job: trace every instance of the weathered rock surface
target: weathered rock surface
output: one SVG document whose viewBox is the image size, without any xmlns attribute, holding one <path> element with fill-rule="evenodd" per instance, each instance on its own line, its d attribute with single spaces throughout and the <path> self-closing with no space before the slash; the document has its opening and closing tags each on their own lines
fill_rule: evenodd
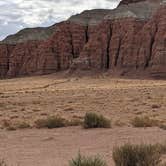
<svg viewBox="0 0 166 166">
<path fill-rule="evenodd" d="M 119 5 L 119 6 L 124 5 L 133 4 L 131 3 L 145 2 L 146 1 L 154 3 L 160 3 L 161 1 L 161 3 L 165 1 L 166 0 L 122 0 Z"/>
<path fill-rule="evenodd" d="M 13 50 L 15 46 L 13 45 L 0 44 L 0 78 L 2 78 L 6 77 L 7 73 L 9 69 L 9 64 L 10 56 L 12 52 L 12 50 Z"/>
<path fill-rule="evenodd" d="M 54 25 L 49 33 L 55 32 L 49 37 L 44 35 L 39 38 L 35 35 L 31 38 L 32 34 L 28 32 L 28 38 L 26 33 L 22 33 L 21 37 L 17 34 L 3 41 L 0 47 L 0 77 L 13 77 L 26 75 L 45 74 L 70 69 L 74 70 L 78 69 L 83 70 L 87 69 L 108 70 L 114 71 L 117 70 L 123 73 L 130 72 L 128 73 L 140 72 L 141 74 L 148 73 L 153 76 L 166 78 L 166 9 L 165 0 L 123 0 L 117 9 L 111 10 L 100 10 L 98 9 L 84 12 L 78 15 L 73 16 L 66 21 Z"/>
<path fill-rule="evenodd" d="M 10 35 L 4 39 L 4 40 L 0 42 L 2 44 L 12 44 L 21 43 L 31 40 L 36 40 L 40 41 L 41 40 L 45 40 L 49 38 L 54 32 L 55 28 L 54 26 L 49 26 L 51 27 L 45 27 L 47 28 L 42 27 L 34 28 L 28 28 L 24 29 L 13 35 Z"/>
</svg>

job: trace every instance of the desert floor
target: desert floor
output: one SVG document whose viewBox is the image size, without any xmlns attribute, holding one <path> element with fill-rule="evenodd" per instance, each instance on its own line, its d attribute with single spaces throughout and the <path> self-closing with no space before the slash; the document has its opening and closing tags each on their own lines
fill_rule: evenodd
<svg viewBox="0 0 166 166">
<path fill-rule="evenodd" d="M 114 166 L 111 155 L 113 147 L 127 142 L 136 143 L 153 143 L 166 141 L 166 131 L 156 127 L 146 128 L 133 128 L 129 122 L 136 116 L 148 116 L 164 123 L 166 122 L 166 81 L 162 80 L 148 80 L 111 78 L 106 76 L 87 77 L 77 78 L 79 77 L 64 78 L 53 75 L 49 75 L 47 76 L 42 76 L 4 80 L 0 80 L 0 125 L 2 129 L 0 129 L 0 157 L 5 159 L 13 166 L 17 165 L 24 166 L 68 166 L 68 160 L 76 156 L 79 150 L 84 154 L 91 155 L 99 154 L 108 162 L 109 166 Z M 59 115 L 67 119 L 83 119 L 86 112 L 96 112 L 104 115 L 112 120 L 113 129 L 102 129 L 86 130 L 79 127 L 69 127 L 51 130 L 45 129 L 28 129 L 12 131 L 3 130 L 3 122 L 6 121 L 13 123 L 27 122 L 33 126 L 36 120 L 45 118 L 52 115 Z"/>
</svg>

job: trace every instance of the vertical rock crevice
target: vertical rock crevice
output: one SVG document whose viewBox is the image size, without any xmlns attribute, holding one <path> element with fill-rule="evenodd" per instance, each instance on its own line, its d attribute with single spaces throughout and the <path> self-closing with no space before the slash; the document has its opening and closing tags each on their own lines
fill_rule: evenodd
<svg viewBox="0 0 166 166">
<path fill-rule="evenodd" d="M 71 50 L 72 58 L 77 58 L 77 57 L 74 52 L 73 37 L 73 36 L 70 30 L 70 40 Z"/>
<path fill-rule="evenodd" d="M 60 71 L 61 69 L 61 59 L 58 49 L 57 50 L 57 54 L 56 52 L 57 56 L 57 70 Z M 57 48 L 59 47 L 58 45 Z"/>
<path fill-rule="evenodd" d="M 6 73 L 10 70 L 9 69 L 10 63 L 9 65 L 10 59 L 10 55 L 9 46 L 7 44 L 7 60 Z"/>
<path fill-rule="evenodd" d="M 89 27 L 90 26 L 86 25 L 85 30 L 85 44 L 88 43 L 89 39 L 89 33 L 88 35 Z"/>
<path fill-rule="evenodd" d="M 104 64 L 106 64 L 105 68 L 108 69 L 110 68 L 110 46 L 112 35 L 112 26 L 110 23 L 109 28 L 109 30 L 107 43 L 106 56 L 106 63 Z"/>
<path fill-rule="evenodd" d="M 146 61 L 145 68 L 148 68 L 151 60 L 152 59 L 153 47 L 155 42 L 155 38 L 158 31 L 158 27 L 156 23 L 155 28 L 155 30 L 153 34 L 152 35 L 150 42 L 149 54 Z"/>
<path fill-rule="evenodd" d="M 117 51 L 115 55 L 115 59 L 114 66 L 116 67 L 118 63 L 120 51 L 121 47 L 122 39 L 120 36 L 119 41 Z"/>
</svg>

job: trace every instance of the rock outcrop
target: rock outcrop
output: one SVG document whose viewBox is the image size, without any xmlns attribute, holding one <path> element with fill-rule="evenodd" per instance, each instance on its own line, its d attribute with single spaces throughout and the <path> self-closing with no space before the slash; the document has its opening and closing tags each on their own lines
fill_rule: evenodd
<svg viewBox="0 0 166 166">
<path fill-rule="evenodd" d="M 0 78 L 39 74 L 46 74 L 69 69 L 74 70 L 94 70 L 92 69 L 104 71 L 106 70 L 119 71 L 123 74 L 128 73 L 140 73 L 143 75 L 147 72 L 150 76 L 166 78 L 166 6 L 165 0 L 123 0 L 117 8 L 113 10 L 102 10 L 98 9 L 94 10 L 86 11 L 80 14 L 73 16 L 66 21 L 57 24 L 53 26 L 42 35 L 43 32 L 40 33 L 40 39 L 38 35 L 32 35 L 35 31 L 28 31 L 28 38 L 26 33 L 19 33 L 15 36 L 9 37 L 4 41 L 1 42 L 0 49 Z"/>
</svg>

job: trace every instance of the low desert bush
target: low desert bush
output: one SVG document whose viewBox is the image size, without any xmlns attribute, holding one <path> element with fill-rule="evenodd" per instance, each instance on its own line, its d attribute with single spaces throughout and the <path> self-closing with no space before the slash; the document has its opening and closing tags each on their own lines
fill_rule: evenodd
<svg viewBox="0 0 166 166">
<path fill-rule="evenodd" d="M 83 156 L 79 153 L 77 157 L 74 159 L 73 159 L 69 162 L 69 166 L 107 166 L 106 162 L 102 160 L 99 156 L 91 157 L 87 157 Z"/>
<path fill-rule="evenodd" d="M 141 116 L 143 117 L 136 117 L 132 120 L 131 124 L 135 127 L 151 127 L 158 126 L 159 125 L 159 121 L 154 119 L 152 119 L 146 116 Z"/>
<path fill-rule="evenodd" d="M 158 144 L 154 145 L 144 145 L 146 144 L 136 145 L 126 144 L 123 146 L 114 148 L 113 153 L 113 158 L 116 165 L 117 166 L 159 166 L 160 162 L 160 159 L 163 153 L 165 153 L 162 145 Z"/>
<path fill-rule="evenodd" d="M 66 120 L 63 118 L 59 116 L 50 116 L 52 117 L 48 117 L 45 119 L 40 119 L 35 122 L 37 128 L 47 128 L 51 129 L 56 128 L 65 127 L 66 125 Z"/>
<path fill-rule="evenodd" d="M 84 121 L 83 126 L 85 129 L 90 128 L 110 128 L 111 126 L 111 121 L 103 116 L 104 115 L 99 115 L 95 113 L 86 113 L 85 118 L 84 116 Z"/>
</svg>

